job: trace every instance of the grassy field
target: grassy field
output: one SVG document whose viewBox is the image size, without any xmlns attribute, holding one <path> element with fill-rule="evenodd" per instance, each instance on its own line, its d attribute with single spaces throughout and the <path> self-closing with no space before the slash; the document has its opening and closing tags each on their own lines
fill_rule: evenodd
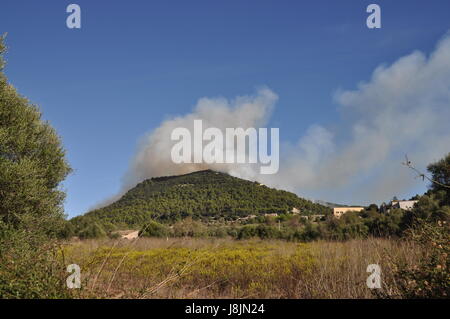
<svg viewBox="0 0 450 319">
<path fill-rule="evenodd" d="M 377 239 L 355 240 L 344 242 L 328 242 L 296 243 L 261 240 L 237 241 L 229 239 L 162 239 L 140 238 L 134 241 L 120 240 L 89 240 L 68 244 L 64 249 L 65 264 L 76 263 L 81 267 L 82 289 L 76 291 L 76 296 L 82 298 L 262 298 L 374 298 L 378 296 L 365 284 L 369 275 L 366 271 L 368 264 L 380 264 L 382 271 L 382 291 L 392 296 L 396 296 L 396 285 L 392 275 L 392 261 L 400 261 L 410 264 L 416 263 L 419 257 L 419 248 L 408 242 Z"/>
<path fill-rule="evenodd" d="M 264 241 L 260 240 L 238 241 L 227 239 L 158 239 L 140 238 L 136 241 L 112 240 L 88 240 L 67 245 L 64 250 L 65 262 L 80 264 L 83 284 L 81 290 L 77 291 L 77 296 L 81 298 L 242 298 L 376 298 L 374 292 L 366 286 L 366 280 L 369 275 L 366 271 L 368 264 L 379 264 L 382 269 L 383 291 L 395 296 L 395 283 L 391 274 L 392 260 L 402 260 L 408 263 L 415 263 L 418 256 L 418 248 L 407 242 L 377 239 L 355 240 L 344 242 L 289 243 L 282 241 Z"/>
</svg>

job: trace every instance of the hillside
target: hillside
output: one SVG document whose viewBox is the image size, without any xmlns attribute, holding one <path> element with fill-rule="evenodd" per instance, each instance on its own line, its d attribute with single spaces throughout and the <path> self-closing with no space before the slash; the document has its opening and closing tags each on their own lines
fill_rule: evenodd
<svg viewBox="0 0 450 319">
<path fill-rule="evenodd" d="M 107 225 L 134 227 L 140 226 L 152 219 L 165 223 L 169 223 L 189 217 L 205 220 L 224 218 L 226 221 L 250 215 L 262 215 L 268 213 L 286 213 L 294 207 L 298 208 L 301 214 L 329 214 L 330 209 L 322 205 L 303 199 L 292 193 L 267 187 L 261 184 L 237 178 L 230 175 L 209 170 L 205 170 L 184 175 L 154 178 L 143 181 L 130 190 L 117 201 L 103 208 L 91 211 L 84 215 L 72 219 L 72 223 L 77 226 L 85 225 L 90 222 L 96 222 Z"/>
</svg>

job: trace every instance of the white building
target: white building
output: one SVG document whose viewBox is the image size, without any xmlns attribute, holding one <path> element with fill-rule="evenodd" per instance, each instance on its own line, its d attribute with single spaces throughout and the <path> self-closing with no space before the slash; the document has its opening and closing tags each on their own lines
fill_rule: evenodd
<svg viewBox="0 0 450 319">
<path fill-rule="evenodd" d="M 395 200 L 391 202 L 391 208 L 397 208 L 405 210 L 411 210 L 418 201 L 419 200 Z"/>
<path fill-rule="evenodd" d="M 344 214 L 348 212 L 360 212 L 364 210 L 364 207 L 337 207 L 333 208 L 333 215 L 337 218 L 339 218 Z"/>
</svg>

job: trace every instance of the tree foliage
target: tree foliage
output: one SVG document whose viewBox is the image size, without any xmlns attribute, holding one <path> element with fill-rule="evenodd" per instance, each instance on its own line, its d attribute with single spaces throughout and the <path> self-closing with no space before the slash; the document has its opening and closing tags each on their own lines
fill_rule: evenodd
<svg viewBox="0 0 450 319">
<path fill-rule="evenodd" d="M 286 213 L 294 207 L 299 208 L 303 214 L 328 214 L 332 211 L 326 207 L 301 198 L 289 192 L 273 189 L 255 182 L 248 181 L 233 177 L 227 174 L 207 170 L 179 176 L 153 178 L 142 182 L 128 192 L 116 202 L 106 207 L 92 211 L 82 216 L 74 218 L 72 222 L 80 231 L 88 221 L 113 224 L 123 227 L 141 227 L 151 219 L 163 223 L 174 223 L 188 217 L 198 220 L 224 219 L 231 220 L 252 215 L 263 216 L 267 213 Z"/>
<path fill-rule="evenodd" d="M 65 159 L 65 152 L 55 131 L 48 123 L 42 120 L 39 109 L 18 93 L 8 81 L 3 71 L 4 63 L 3 55 L 5 51 L 4 39 L 0 36 L 0 298 L 20 298 L 59 297 L 66 296 L 67 290 L 62 289 L 60 278 L 61 266 L 55 258 L 55 244 L 51 239 L 58 235 L 65 223 L 62 206 L 65 193 L 59 189 L 59 184 L 71 171 Z"/>
<path fill-rule="evenodd" d="M 431 192 L 436 193 L 440 193 L 442 198 L 442 203 L 446 205 L 450 205 L 450 152 L 446 157 L 442 159 L 437 162 L 430 164 L 427 169 L 432 174 L 432 178 L 431 178 L 434 182 L 431 183 Z"/>
<path fill-rule="evenodd" d="M 65 158 L 65 152 L 55 131 L 49 124 L 41 119 L 41 114 L 38 108 L 30 103 L 27 99 L 18 94 L 14 87 L 8 83 L 4 74 L 0 71 L 0 218 L 6 223 L 18 225 L 28 220 L 30 216 L 34 216 L 36 221 L 46 222 L 53 218 L 62 217 L 62 203 L 65 195 L 58 187 L 60 182 L 66 177 L 70 170 Z M 4 53 L 5 48 L 1 40 L 0 55 Z M 0 66 L 4 65 L 3 58 L 0 58 Z"/>
</svg>

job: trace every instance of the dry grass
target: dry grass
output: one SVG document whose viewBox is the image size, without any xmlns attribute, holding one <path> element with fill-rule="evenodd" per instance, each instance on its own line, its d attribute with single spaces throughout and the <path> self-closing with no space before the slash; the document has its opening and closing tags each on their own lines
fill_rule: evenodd
<svg viewBox="0 0 450 319">
<path fill-rule="evenodd" d="M 382 271 L 383 290 L 390 295 L 396 295 L 396 286 L 390 270 L 392 261 L 401 261 L 411 264 L 416 263 L 419 257 L 419 248 L 408 242 L 380 239 L 355 240 L 344 242 L 315 242 L 306 244 L 261 240 L 236 241 L 229 239 L 155 239 L 142 238 L 134 242 L 119 240 L 90 240 L 68 245 L 65 250 L 66 257 L 70 262 L 79 264 L 82 270 L 84 288 L 79 292 L 79 297 L 110 298 L 375 298 L 374 294 L 366 285 L 366 280 L 369 275 L 366 271 L 368 264 L 380 264 Z"/>
</svg>

